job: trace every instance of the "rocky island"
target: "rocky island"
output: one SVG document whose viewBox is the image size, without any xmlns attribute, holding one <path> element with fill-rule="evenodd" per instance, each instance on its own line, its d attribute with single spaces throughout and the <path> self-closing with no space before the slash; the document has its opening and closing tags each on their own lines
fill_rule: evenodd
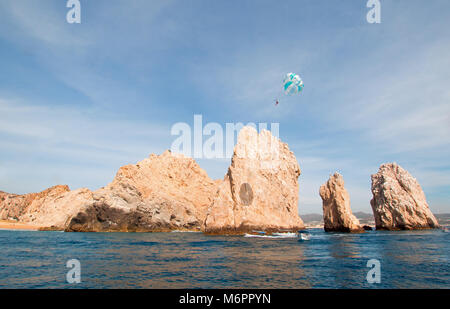
<svg viewBox="0 0 450 309">
<path fill-rule="evenodd" d="M 330 176 L 329 180 L 325 184 L 320 187 L 320 195 L 323 201 L 323 212 L 324 230 L 327 232 L 350 232 L 354 233 L 363 232 L 364 228 L 360 224 L 359 220 L 353 215 L 350 206 L 350 198 L 348 193 L 344 186 L 344 178 L 338 173 Z"/>
<path fill-rule="evenodd" d="M 265 129 L 259 134 L 253 127 L 244 127 L 239 134 L 231 165 L 224 180 L 211 180 L 207 174 L 193 159 L 167 151 L 160 155 L 153 155 L 135 164 L 121 167 L 112 182 L 105 187 L 93 192 L 87 189 L 70 190 L 68 186 L 56 186 L 39 193 L 17 195 L 0 192 L 0 220 L 25 224 L 44 230 L 63 230 L 71 232 L 153 232 L 179 230 L 192 231 L 204 231 L 210 233 L 242 233 L 255 228 L 269 231 L 296 230 L 304 227 L 297 210 L 298 198 L 298 179 L 300 168 L 295 157 L 286 144 L 273 136 Z"/>
<path fill-rule="evenodd" d="M 415 178 L 411 176 L 409 172 L 404 169 L 396 163 L 389 163 L 381 165 L 377 173 L 371 176 L 372 184 L 371 188 L 373 196 L 371 203 L 377 230 L 407 230 L 420 229 L 439 228 L 438 222 L 432 213 L 427 203 L 425 195 L 421 187 Z"/>
<path fill-rule="evenodd" d="M 296 231 L 305 227 L 298 214 L 298 178 L 301 172 L 295 156 L 289 149 L 288 145 L 271 135 L 270 131 L 262 130 L 260 134 L 252 127 L 245 127 L 239 133 L 238 140 L 227 175 L 221 184 L 211 206 L 208 211 L 205 222 L 205 231 L 209 233 L 241 233 L 253 230 L 278 231 Z"/>
<path fill-rule="evenodd" d="M 134 165 L 128 165 L 120 168 L 112 182 L 105 187 L 94 192 L 92 198 L 78 214 L 70 219 L 65 228 L 66 231 L 116 231 L 149 232 L 179 230 L 200 230 L 205 218 L 207 210 L 217 189 L 218 183 L 209 178 L 207 174 L 193 159 L 167 151 L 160 155 L 152 155 Z"/>
<path fill-rule="evenodd" d="M 71 191 L 67 185 L 57 185 L 41 192 L 21 195 L 0 192 L 0 228 L 5 227 L 48 230 L 62 230 L 70 232 L 157 232 L 178 230 L 185 231 L 200 231 L 211 234 L 242 234 L 255 230 L 269 232 L 297 231 L 306 228 L 298 213 L 298 181 L 301 171 L 295 156 L 288 146 L 265 129 L 258 133 L 253 127 L 247 126 L 240 131 L 228 171 L 223 180 L 212 180 L 194 159 L 167 151 L 160 155 L 153 154 L 138 163 L 121 167 L 110 184 L 95 191 L 84 188 Z M 372 175 L 372 188 L 373 198 L 370 203 L 374 214 L 376 230 L 401 230 L 439 228 L 438 222 L 428 207 L 424 193 L 417 181 L 405 170 L 395 163 L 382 164 L 377 174 Z M 343 232 L 361 232 L 369 227 L 361 225 L 350 209 L 350 198 L 341 175 L 336 173 L 319 189 L 323 204 L 324 231 Z"/>
</svg>

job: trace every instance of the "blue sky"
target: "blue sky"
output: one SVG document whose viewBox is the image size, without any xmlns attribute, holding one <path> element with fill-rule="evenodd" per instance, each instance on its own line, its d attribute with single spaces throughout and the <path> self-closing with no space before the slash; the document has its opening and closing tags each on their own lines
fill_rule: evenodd
<svg viewBox="0 0 450 309">
<path fill-rule="evenodd" d="M 194 114 L 202 114 L 204 122 L 280 123 L 280 136 L 294 152 L 301 166 L 299 213 L 322 212 L 318 190 L 330 174 L 339 171 L 344 177 L 354 211 L 370 211 L 370 175 L 376 172 L 381 163 L 396 161 L 420 181 L 433 212 L 450 212 L 450 1 L 382 0 L 381 24 L 368 24 L 366 1 L 254 0 L 175 1 L 82 0 L 82 24 L 66 23 L 66 0 L 1 0 L 0 6 L 0 190 L 17 193 L 36 192 L 56 184 L 67 184 L 73 189 L 84 187 L 96 189 L 110 182 L 120 166 L 138 161 L 153 153 L 160 153 L 169 148 L 174 138 L 169 131 L 176 122 L 193 123 Z M 278 96 L 284 75 L 291 71 L 299 73 L 305 82 L 303 94 L 292 98 L 281 97 L 280 107 L 273 106 L 274 97 Z M 223 178 L 230 160 L 202 160 L 198 163 L 214 178 Z"/>
</svg>

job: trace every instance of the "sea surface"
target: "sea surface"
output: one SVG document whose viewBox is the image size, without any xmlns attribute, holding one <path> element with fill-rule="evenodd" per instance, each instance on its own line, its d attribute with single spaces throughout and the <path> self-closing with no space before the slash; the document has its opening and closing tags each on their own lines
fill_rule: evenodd
<svg viewBox="0 0 450 309">
<path fill-rule="evenodd" d="M 310 229 L 311 239 L 300 243 L 296 238 L 247 238 L 240 236 L 208 236 L 198 233 L 74 233 L 55 232 L 0 231 L 0 288 L 446 288 L 450 288 L 450 233 L 445 233 L 440 230 L 393 232 L 375 231 L 359 234 L 324 233 L 321 229 Z M 81 283 L 68 283 L 65 276 L 71 269 L 66 267 L 67 260 L 79 259 L 81 267 Z M 380 283 L 367 283 L 367 273 L 372 269 L 366 266 L 370 259 L 380 260 Z"/>
</svg>

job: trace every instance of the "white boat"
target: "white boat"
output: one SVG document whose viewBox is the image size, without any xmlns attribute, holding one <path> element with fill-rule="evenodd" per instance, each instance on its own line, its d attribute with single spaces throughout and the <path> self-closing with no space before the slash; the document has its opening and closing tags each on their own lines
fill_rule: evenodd
<svg viewBox="0 0 450 309">
<path fill-rule="evenodd" d="M 268 234 L 264 232 L 260 231 L 254 231 L 252 232 L 256 234 L 251 234 L 247 233 L 243 236 L 245 237 L 264 238 L 293 238 L 297 237 L 297 234 L 295 233 L 286 232 L 282 233 L 283 232 L 278 233 L 274 233 Z"/>
<path fill-rule="evenodd" d="M 305 233 L 299 233 L 299 241 L 309 241 L 310 239 L 310 235 Z"/>
<path fill-rule="evenodd" d="M 272 233 L 273 236 L 288 238 L 292 238 L 297 237 L 297 233 L 287 232 L 284 232 L 280 233 Z"/>
</svg>

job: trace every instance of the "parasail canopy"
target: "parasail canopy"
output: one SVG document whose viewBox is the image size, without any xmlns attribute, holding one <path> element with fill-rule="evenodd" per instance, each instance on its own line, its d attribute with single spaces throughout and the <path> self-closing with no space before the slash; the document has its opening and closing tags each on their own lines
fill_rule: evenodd
<svg viewBox="0 0 450 309">
<path fill-rule="evenodd" d="M 304 87 L 303 81 L 302 80 L 299 75 L 298 75 L 294 73 L 288 73 L 285 78 L 284 81 L 284 91 L 286 95 L 294 95 L 300 93 Z"/>
</svg>

